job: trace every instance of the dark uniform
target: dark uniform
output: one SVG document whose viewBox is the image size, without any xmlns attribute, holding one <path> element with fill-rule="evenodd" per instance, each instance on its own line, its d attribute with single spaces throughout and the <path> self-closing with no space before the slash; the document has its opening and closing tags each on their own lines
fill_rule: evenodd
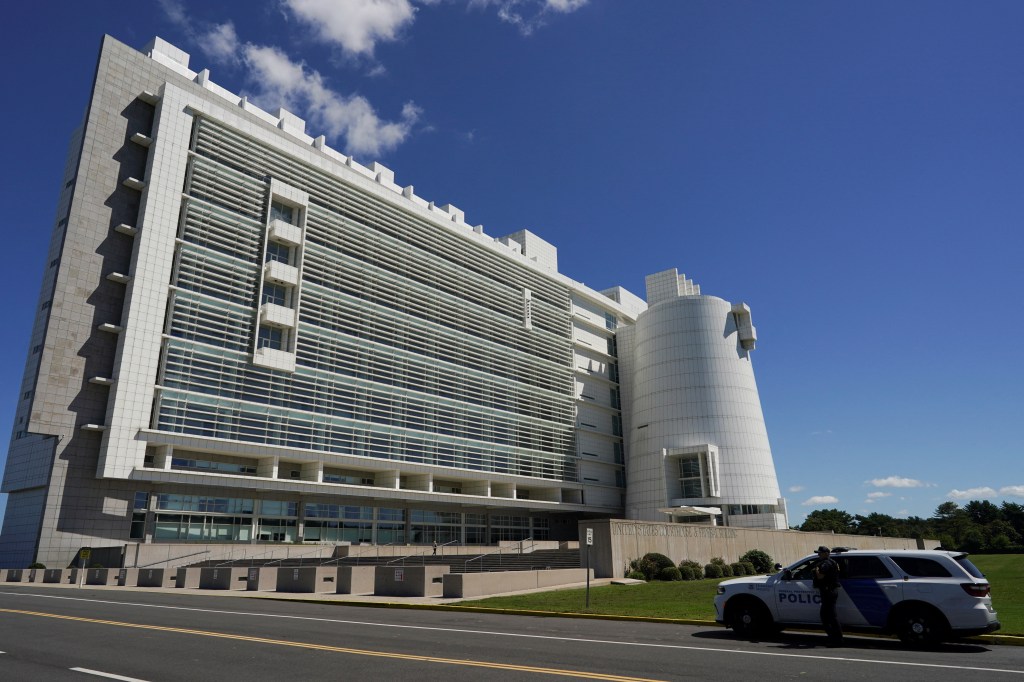
<svg viewBox="0 0 1024 682">
<path fill-rule="evenodd" d="M 823 546 L 818 548 L 818 554 L 822 561 L 817 564 L 814 571 L 814 586 L 819 589 L 820 599 L 820 618 L 831 645 L 837 645 L 841 643 L 843 638 L 842 630 L 836 612 L 836 604 L 838 599 L 840 586 L 839 579 L 839 567 L 836 561 L 830 558 L 830 550 Z"/>
</svg>

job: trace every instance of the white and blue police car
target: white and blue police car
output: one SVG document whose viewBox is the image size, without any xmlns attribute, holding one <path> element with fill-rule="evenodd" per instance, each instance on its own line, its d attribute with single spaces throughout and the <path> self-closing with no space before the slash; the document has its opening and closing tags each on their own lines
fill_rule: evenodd
<svg viewBox="0 0 1024 682">
<path fill-rule="evenodd" d="M 845 631 L 895 634 L 906 643 L 917 645 L 928 644 L 995 631 L 1001 627 L 992 604 L 989 583 L 964 553 L 938 550 L 856 550 L 835 547 L 831 557 L 839 563 L 841 588 L 837 608 L 837 615 Z M 738 578 L 720 582 L 715 600 L 716 621 L 727 625 L 739 636 L 756 637 L 789 627 L 820 629 L 820 597 L 812 582 L 813 568 L 821 560 L 816 556 L 808 556 L 774 575 Z"/>
</svg>

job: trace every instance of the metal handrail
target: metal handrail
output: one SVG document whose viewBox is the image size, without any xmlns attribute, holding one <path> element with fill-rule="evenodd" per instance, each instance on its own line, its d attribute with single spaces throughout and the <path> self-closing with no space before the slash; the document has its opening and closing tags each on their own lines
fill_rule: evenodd
<svg viewBox="0 0 1024 682">
<path fill-rule="evenodd" d="M 301 559 L 308 556 L 312 554 L 319 554 L 322 548 L 318 548 L 311 552 L 306 553 L 295 556 L 290 556 L 282 557 L 278 559 L 268 562 L 265 566 L 270 566 L 277 563 L 295 558 Z"/>
<path fill-rule="evenodd" d="M 424 552 L 415 552 L 411 554 L 396 558 L 383 564 L 385 566 L 402 561 L 404 566 L 405 560 L 414 557 L 419 556 L 424 558 L 424 562 L 427 555 L 427 549 L 431 550 L 431 556 L 433 556 L 433 545 L 425 547 Z M 453 540 L 436 546 L 440 548 L 448 545 L 459 544 L 459 540 Z"/>
<path fill-rule="evenodd" d="M 497 554 L 499 555 L 499 566 L 500 564 L 500 558 L 502 554 L 502 549 L 500 546 L 494 551 L 482 554 L 467 560 L 464 563 L 464 569 L 468 569 L 471 562 L 479 560 L 480 561 L 479 568 L 480 572 L 483 572 L 483 558 Z"/>
<path fill-rule="evenodd" d="M 135 566 L 134 568 L 142 569 L 162 563 L 167 563 L 173 560 L 169 557 L 162 560 L 141 566 Z M 204 551 L 195 552 L 191 554 L 187 554 L 179 557 L 174 557 L 174 560 L 176 560 L 198 555 L 204 554 L 208 554 L 211 552 L 208 550 L 202 550 Z"/>
<path fill-rule="evenodd" d="M 350 554 L 344 557 L 336 557 L 322 564 L 326 566 L 340 562 L 346 559 L 356 559 L 356 565 L 360 565 L 360 560 L 365 556 L 372 553 L 376 554 L 379 561 L 379 551 L 381 547 L 393 546 L 399 544 L 393 541 L 382 545 L 373 545 L 368 551 L 355 554 Z"/>
</svg>

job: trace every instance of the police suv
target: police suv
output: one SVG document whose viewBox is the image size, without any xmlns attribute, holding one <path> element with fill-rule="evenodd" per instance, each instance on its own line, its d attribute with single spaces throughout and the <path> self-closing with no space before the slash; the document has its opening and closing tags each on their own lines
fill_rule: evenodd
<svg viewBox="0 0 1024 682">
<path fill-rule="evenodd" d="M 989 583 L 964 553 L 938 550 L 853 550 L 835 547 L 831 557 L 839 564 L 841 588 L 837 605 L 837 614 L 844 630 L 897 634 L 907 644 L 927 644 L 994 631 L 1001 627 L 992 605 Z M 738 578 L 721 582 L 715 599 L 716 621 L 725 624 L 741 636 L 756 636 L 790 627 L 821 628 L 819 592 L 812 584 L 813 569 L 820 560 L 817 556 L 808 556 L 774 575 Z"/>
</svg>

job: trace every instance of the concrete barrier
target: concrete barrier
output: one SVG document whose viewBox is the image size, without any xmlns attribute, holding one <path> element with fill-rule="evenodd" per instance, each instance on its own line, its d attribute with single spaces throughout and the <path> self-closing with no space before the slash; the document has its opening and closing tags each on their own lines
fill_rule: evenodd
<svg viewBox="0 0 1024 682">
<path fill-rule="evenodd" d="M 187 568 L 183 567 L 177 569 L 176 574 L 175 587 L 179 588 L 198 589 L 199 585 L 201 568 Z"/>
<path fill-rule="evenodd" d="M 445 566 L 430 565 L 428 566 L 376 566 L 374 576 L 374 595 L 379 596 L 422 597 L 443 596 L 443 586 L 442 577 L 450 571 L 450 566 Z"/>
<path fill-rule="evenodd" d="M 45 569 L 43 572 L 42 583 L 66 583 L 70 581 L 70 569 Z"/>
<path fill-rule="evenodd" d="M 158 588 L 167 587 L 176 587 L 176 571 L 171 569 L 161 568 L 140 568 L 138 574 L 136 584 L 139 587 L 154 587 Z"/>
<path fill-rule="evenodd" d="M 539 571 L 520 571 L 490 572 L 463 574 L 448 574 L 443 577 L 443 597 L 448 598 L 472 598 L 510 592 L 554 587 L 572 584 L 584 583 L 587 579 L 587 569 L 554 569 Z"/>
<path fill-rule="evenodd" d="M 215 590 L 247 590 L 247 567 L 206 567 L 200 569 L 199 588 Z"/>
<path fill-rule="evenodd" d="M 140 569 L 136 568 L 120 568 L 117 574 L 116 585 L 120 586 L 137 587 Z"/>
<path fill-rule="evenodd" d="M 99 568 L 91 568 L 86 571 L 85 585 L 116 585 L 119 571 L 119 569 Z"/>
<path fill-rule="evenodd" d="M 375 586 L 375 566 L 339 566 L 337 570 L 337 594 L 373 594 Z"/>
<path fill-rule="evenodd" d="M 278 567 L 265 567 L 252 567 L 247 570 L 246 590 L 251 591 L 275 591 L 277 586 Z"/>
<path fill-rule="evenodd" d="M 7 569 L 5 579 L 6 582 L 28 582 L 28 569 Z"/>
<path fill-rule="evenodd" d="M 277 573 L 276 592 L 305 593 L 336 592 L 337 567 L 314 566 L 316 567 L 279 567 Z"/>
</svg>

